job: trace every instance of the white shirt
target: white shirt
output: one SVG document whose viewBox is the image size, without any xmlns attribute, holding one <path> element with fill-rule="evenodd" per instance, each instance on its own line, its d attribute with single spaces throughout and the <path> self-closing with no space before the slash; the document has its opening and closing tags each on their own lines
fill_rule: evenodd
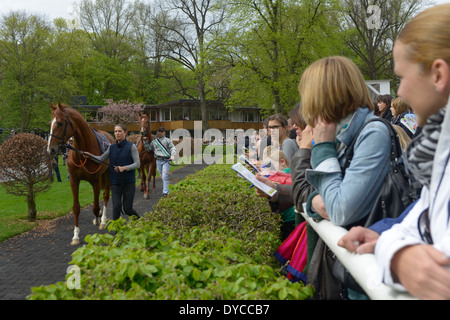
<svg viewBox="0 0 450 320">
<path fill-rule="evenodd" d="M 418 227 L 418 220 L 420 216 L 425 210 L 429 210 L 431 234 L 435 248 L 450 256 L 450 165 L 449 161 L 450 157 L 450 99 L 443 122 L 434 160 L 430 186 L 428 188 L 424 186 L 420 198 L 402 223 L 395 225 L 389 230 L 384 232 L 378 240 L 375 250 L 376 259 L 381 269 L 381 280 L 386 284 L 394 287 L 400 290 L 406 290 L 403 286 L 398 283 L 394 283 L 391 272 L 391 261 L 395 253 L 406 246 L 425 243 L 421 238 Z"/>
</svg>

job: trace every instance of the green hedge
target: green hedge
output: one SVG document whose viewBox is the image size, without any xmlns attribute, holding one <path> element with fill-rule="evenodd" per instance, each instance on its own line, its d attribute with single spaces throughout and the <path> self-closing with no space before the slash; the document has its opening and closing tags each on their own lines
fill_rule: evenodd
<svg viewBox="0 0 450 320">
<path fill-rule="evenodd" d="M 231 170 L 229 165 L 213 165 L 173 186 L 169 196 L 160 200 L 153 211 L 136 221 L 116 220 L 108 225 L 109 230 L 116 234 L 91 235 L 86 237 L 87 244 L 74 252 L 72 263 L 81 269 L 81 289 L 68 289 L 66 282 L 33 288 L 29 299 L 215 299 L 303 299 L 311 296 L 312 290 L 301 283 L 292 283 L 278 272 L 279 265 L 272 256 L 280 242 L 279 234 L 280 218 L 271 213 L 266 200 L 256 196 L 254 190 Z"/>
</svg>

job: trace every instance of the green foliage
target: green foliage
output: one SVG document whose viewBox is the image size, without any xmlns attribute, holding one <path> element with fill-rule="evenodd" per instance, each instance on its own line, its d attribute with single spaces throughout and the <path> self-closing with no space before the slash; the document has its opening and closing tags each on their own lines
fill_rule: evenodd
<svg viewBox="0 0 450 320">
<path fill-rule="evenodd" d="M 65 282 L 34 288 L 28 299 L 230 299 L 305 299 L 311 296 L 313 290 L 300 283 L 292 283 L 276 271 L 272 253 L 279 244 L 279 218 L 269 212 L 266 199 L 257 198 L 246 182 L 235 176 L 228 165 L 213 165 L 175 185 L 170 195 L 160 201 L 153 212 L 138 220 L 127 222 L 122 219 L 111 222 L 107 228 L 116 234 L 91 235 L 86 237 L 87 244 L 75 252 L 71 263 L 81 269 L 81 290 L 69 290 Z"/>
</svg>

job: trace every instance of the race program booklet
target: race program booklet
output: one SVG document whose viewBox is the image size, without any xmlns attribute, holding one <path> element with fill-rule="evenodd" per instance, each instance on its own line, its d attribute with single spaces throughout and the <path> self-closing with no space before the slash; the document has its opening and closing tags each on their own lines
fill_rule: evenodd
<svg viewBox="0 0 450 320">
<path fill-rule="evenodd" d="M 240 163 L 235 163 L 231 168 L 238 173 L 238 174 L 251 183 L 257 188 L 261 190 L 271 197 L 277 193 L 277 191 L 264 183 L 256 179 L 255 175 L 247 169 L 244 165 Z"/>
</svg>

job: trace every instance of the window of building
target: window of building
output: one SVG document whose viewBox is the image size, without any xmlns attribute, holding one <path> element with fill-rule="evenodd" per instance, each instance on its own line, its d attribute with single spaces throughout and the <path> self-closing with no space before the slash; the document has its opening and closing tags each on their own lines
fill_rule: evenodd
<svg viewBox="0 0 450 320">
<path fill-rule="evenodd" d="M 243 114 L 244 122 L 257 122 L 258 118 L 257 112 L 254 110 L 243 110 Z"/>
<path fill-rule="evenodd" d="M 183 111 L 183 107 L 172 107 L 170 108 L 171 112 L 171 121 L 183 120 L 184 116 Z"/>
<path fill-rule="evenodd" d="M 158 121 L 158 116 L 157 118 L 158 110 L 154 109 L 151 109 L 150 112 L 150 120 L 151 122 L 155 122 Z"/>
<path fill-rule="evenodd" d="M 168 108 L 165 108 L 162 112 L 163 117 L 162 121 L 171 121 L 171 115 L 170 108 L 166 107 Z"/>
</svg>

